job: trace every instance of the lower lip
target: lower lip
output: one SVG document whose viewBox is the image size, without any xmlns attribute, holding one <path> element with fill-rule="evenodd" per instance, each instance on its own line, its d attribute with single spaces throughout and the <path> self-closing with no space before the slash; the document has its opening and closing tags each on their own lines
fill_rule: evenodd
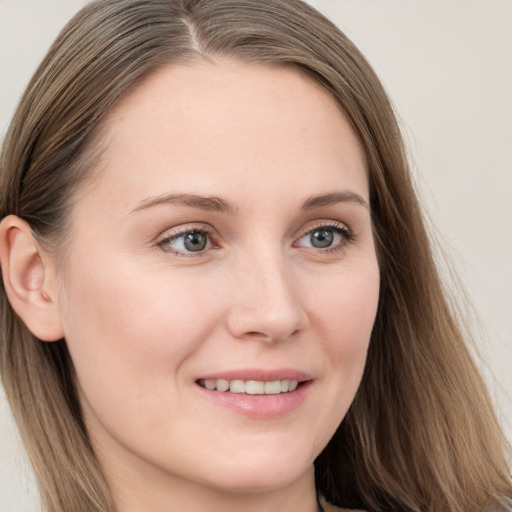
<svg viewBox="0 0 512 512">
<path fill-rule="evenodd" d="M 261 395 L 251 395 L 243 393 L 219 392 L 221 391 L 209 390 L 196 384 L 198 388 L 208 398 L 218 404 L 231 409 L 243 415 L 253 418 L 266 419 L 273 418 L 285 415 L 299 408 L 305 400 L 313 381 L 308 381 L 300 384 L 298 388 L 291 392 L 277 394 Z"/>
</svg>

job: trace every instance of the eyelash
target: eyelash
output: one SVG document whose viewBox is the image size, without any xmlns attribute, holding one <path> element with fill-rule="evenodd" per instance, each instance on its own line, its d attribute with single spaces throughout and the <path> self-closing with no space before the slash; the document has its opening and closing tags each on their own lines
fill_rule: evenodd
<svg viewBox="0 0 512 512">
<path fill-rule="evenodd" d="M 157 244 L 163 251 L 171 253 L 181 257 L 199 257 L 204 255 L 208 248 L 195 252 L 191 251 L 183 252 L 172 248 L 169 244 L 189 234 L 195 234 L 206 235 L 209 245 L 216 245 L 215 234 L 208 226 L 202 226 L 200 227 L 186 227 L 161 240 Z M 352 243 L 356 240 L 356 236 L 346 225 L 341 223 L 332 222 L 330 223 L 320 223 L 310 228 L 297 238 L 297 242 L 319 230 L 333 231 L 343 239 L 338 244 L 332 247 L 318 248 L 310 247 L 315 250 L 323 254 L 328 254 L 338 252 L 344 250 L 348 244 Z"/>
</svg>

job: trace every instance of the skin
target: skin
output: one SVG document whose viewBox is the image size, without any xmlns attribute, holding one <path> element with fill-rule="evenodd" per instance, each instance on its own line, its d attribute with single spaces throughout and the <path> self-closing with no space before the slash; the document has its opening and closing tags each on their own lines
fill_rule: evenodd
<svg viewBox="0 0 512 512">
<path fill-rule="evenodd" d="M 56 288 L 59 321 L 76 369 L 80 401 L 91 440 L 122 512 L 217 511 L 316 512 L 313 461 L 328 442 L 350 406 L 362 377 L 379 295 L 379 272 L 372 235 L 367 176 L 363 156 L 348 123 L 330 94 L 294 69 L 261 66 L 217 59 L 214 63 L 202 61 L 160 69 L 125 97 L 108 116 L 102 166 L 94 180 L 77 195 L 71 221 L 71 236 Z M 218 403 L 196 383 L 203 376 L 248 368 L 262 370 L 291 369 L 307 373 L 309 382 L 303 401 L 289 412 L 268 417 L 255 417 Z M 167 194 L 190 194 L 221 198 L 232 206 L 227 212 L 208 205 L 160 201 Z M 178 234 L 195 229 L 208 231 L 206 249 L 188 253 Z M 309 198 L 342 192 L 335 202 L 302 208 Z M 331 247 L 316 248 L 312 236 L 320 230 L 334 237 Z"/>
</svg>

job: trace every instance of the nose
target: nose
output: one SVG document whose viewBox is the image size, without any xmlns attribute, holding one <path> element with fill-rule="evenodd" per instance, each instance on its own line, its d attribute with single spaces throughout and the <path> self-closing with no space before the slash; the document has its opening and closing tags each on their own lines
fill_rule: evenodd
<svg viewBox="0 0 512 512">
<path fill-rule="evenodd" d="M 227 321 L 227 326 L 231 335 L 239 339 L 258 339 L 270 343 L 274 343 L 288 339 L 302 331 L 306 330 L 309 325 L 309 318 L 303 304 L 303 298 L 299 292 L 297 280 L 294 276 L 291 266 L 287 264 L 283 257 L 271 257 L 267 254 L 260 258 L 253 258 L 231 276 L 233 287 L 231 306 Z"/>
</svg>

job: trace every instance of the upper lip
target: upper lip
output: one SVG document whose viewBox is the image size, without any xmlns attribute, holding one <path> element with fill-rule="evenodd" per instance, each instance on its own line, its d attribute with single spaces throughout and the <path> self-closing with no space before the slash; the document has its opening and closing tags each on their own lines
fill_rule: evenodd
<svg viewBox="0 0 512 512">
<path fill-rule="evenodd" d="M 280 380 L 295 380 L 301 382 L 311 380 L 313 379 L 312 375 L 301 370 L 285 368 L 279 369 L 270 369 L 246 368 L 244 369 L 239 369 L 222 371 L 201 376 L 198 380 L 217 380 L 221 379 L 231 381 L 231 380 L 258 381 L 270 382 Z"/>
</svg>

